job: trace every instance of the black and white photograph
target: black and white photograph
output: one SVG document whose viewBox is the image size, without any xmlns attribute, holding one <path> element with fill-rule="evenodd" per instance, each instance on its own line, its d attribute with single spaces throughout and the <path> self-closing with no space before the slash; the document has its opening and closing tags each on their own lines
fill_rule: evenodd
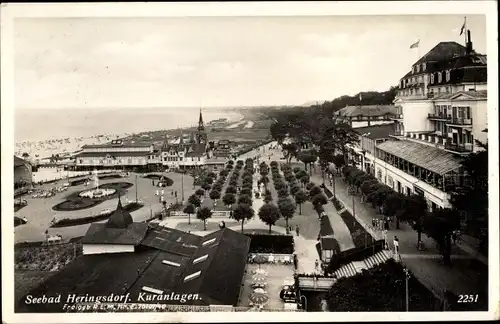
<svg viewBox="0 0 500 324">
<path fill-rule="evenodd" d="M 306 321 L 499 319 L 498 120 L 498 58 L 497 3 L 493 1 L 347 2 L 147 3 L 2 4 L 2 110 L 2 305 L 6 323 L 65 323 L 78 316 L 78 322 Z"/>
</svg>

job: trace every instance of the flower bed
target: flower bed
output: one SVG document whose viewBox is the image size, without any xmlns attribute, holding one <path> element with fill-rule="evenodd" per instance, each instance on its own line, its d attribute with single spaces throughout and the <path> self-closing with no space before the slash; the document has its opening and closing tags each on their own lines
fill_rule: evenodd
<svg viewBox="0 0 500 324">
<path fill-rule="evenodd" d="M 16 246 L 14 251 L 15 261 L 15 270 L 48 271 L 57 271 L 73 260 L 75 256 L 75 251 L 77 256 L 82 254 L 81 245 L 77 244 L 76 247 L 76 251 L 74 244 L 64 244 L 55 246 L 45 247 L 36 246 L 22 247 Z"/>
<path fill-rule="evenodd" d="M 275 235 L 253 234 L 244 234 L 251 238 L 249 253 L 264 253 L 287 254 L 291 254 L 294 252 L 294 248 L 293 237 L 290 235 Z"/>
<path fill-rule="evenodd" d="M 73 219 L 69 218 L 65 218 L 58 221 L 50 227 L 53 228 L 67 227 L 71 226 L 82 225 L 91 223 L 107 219 L 114 213 L 114 211 L 103 214 L 93 215 L 86 217 Z M 132 202 L 132 203 L 125 205 L 123 208 L 129 212 L 135 211 L 143 207 L 145 205 L 138 203 Z"/>
</svg>

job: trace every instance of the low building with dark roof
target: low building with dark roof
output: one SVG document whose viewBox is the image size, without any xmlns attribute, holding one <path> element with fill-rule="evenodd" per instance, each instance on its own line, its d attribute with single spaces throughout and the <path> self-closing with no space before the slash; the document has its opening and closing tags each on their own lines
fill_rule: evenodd
<svg viewBox="0 0 500 324">
<path fill-rule="evenodd" d="M 163 227 L 158 224 L 131 223 L 127 213 L 120 212 L 113 214 L 109 222 L 89 231 L 82 242 L 88 245 L 96 244 L 101 246 L 111 242 L 135 247 L 133 251 L 108 251 L 97 254 L 85 254 L 77 258 L 63 269 L 43 282 L 20 298 L 16 304 L 16 312 L 66 312 L 72 305 L 79 304 L 94 305 L 97 299 L 102 303 L 112 302 L 117 303 L 136 303 L 184 305 L 221 305 L 236 306 L 238 302 L 250 245 L 250 238 L 243 234 L 225 228 L 202 237 L 170 228 Z M 26 299 L 44 296 L 61 296 L 58 303 L 28 304 Z"/>
<path fill-rule="evenodd" d="M 394 124 L 394 118 L 398 116 L 398 111 L 394 105 L 358 105 L 354 106 L 347 106 L 335 112 L 334 119 L 340 121 L 347 123 L 353 128 L 372 126 L 386 124 Z"/>
</svg>

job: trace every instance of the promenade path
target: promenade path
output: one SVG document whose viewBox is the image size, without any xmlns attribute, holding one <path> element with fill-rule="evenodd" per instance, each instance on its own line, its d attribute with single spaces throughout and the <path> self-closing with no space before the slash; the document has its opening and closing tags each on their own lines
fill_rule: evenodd
<svg viewBox="0 0 500 324">
<path fill-rule="evenodd" d="M 483 258 L 478 257 L 477 252 L 471 255 L 461 249 L 461 245 L 453 247 L 452 254 L 452 267 L 446 266 L 442 263 L 442 258 L 433 239 L 422 233 L 422 240 L 425 247 L 425 251 L 419 251 L 417 247 L 417 234 L 408 224 L 400 223 L 400 229 L 395 229 L 395 224 L 391 224 L 388 234 L 389 242 L 392 249 L 392 237 L 397 236 L 400 242 L 400 255 L 402 261 L 420 281 L 436 294 L 442 296 L 445 290 L 449 290 L 457 294 L 477 294 L 486 298 L 484 292 L 487 287 L 487 268 L 477 263 L 476 259 L 481 262 L 488 261 Z M 369 228 L 374 217 L 380 217 L 368 204 L 361 202 L 360 197 L 354 196 L 356 218 L 365 228 Z M 343 203 L 349 212 L 353 214 L 352 205 L 353 197 L 349 195 L 347 186 L 338 174 L 335 179 L 335 191 L 337 199 Z M 321 173 L 315 173 L 312 177 L 316 182 L 322 183 Z M 333 192 L 332 186 L 326 180 L 325 184 L 328 189 Z"/>
</svg>

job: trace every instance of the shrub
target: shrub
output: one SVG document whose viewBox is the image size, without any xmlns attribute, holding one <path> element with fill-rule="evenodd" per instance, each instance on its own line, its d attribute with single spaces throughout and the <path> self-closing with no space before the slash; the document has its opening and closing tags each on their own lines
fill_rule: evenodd
<svg viewBox="0 0 500 324">
<path fill-rule="evenodd" d="M 309 194 L 312 197 L 318 196 L 317 195 L 322 193 L 322 189 L 321 188 L 317 186 L 314 186 L 310 189 Z"/>
</svg>

